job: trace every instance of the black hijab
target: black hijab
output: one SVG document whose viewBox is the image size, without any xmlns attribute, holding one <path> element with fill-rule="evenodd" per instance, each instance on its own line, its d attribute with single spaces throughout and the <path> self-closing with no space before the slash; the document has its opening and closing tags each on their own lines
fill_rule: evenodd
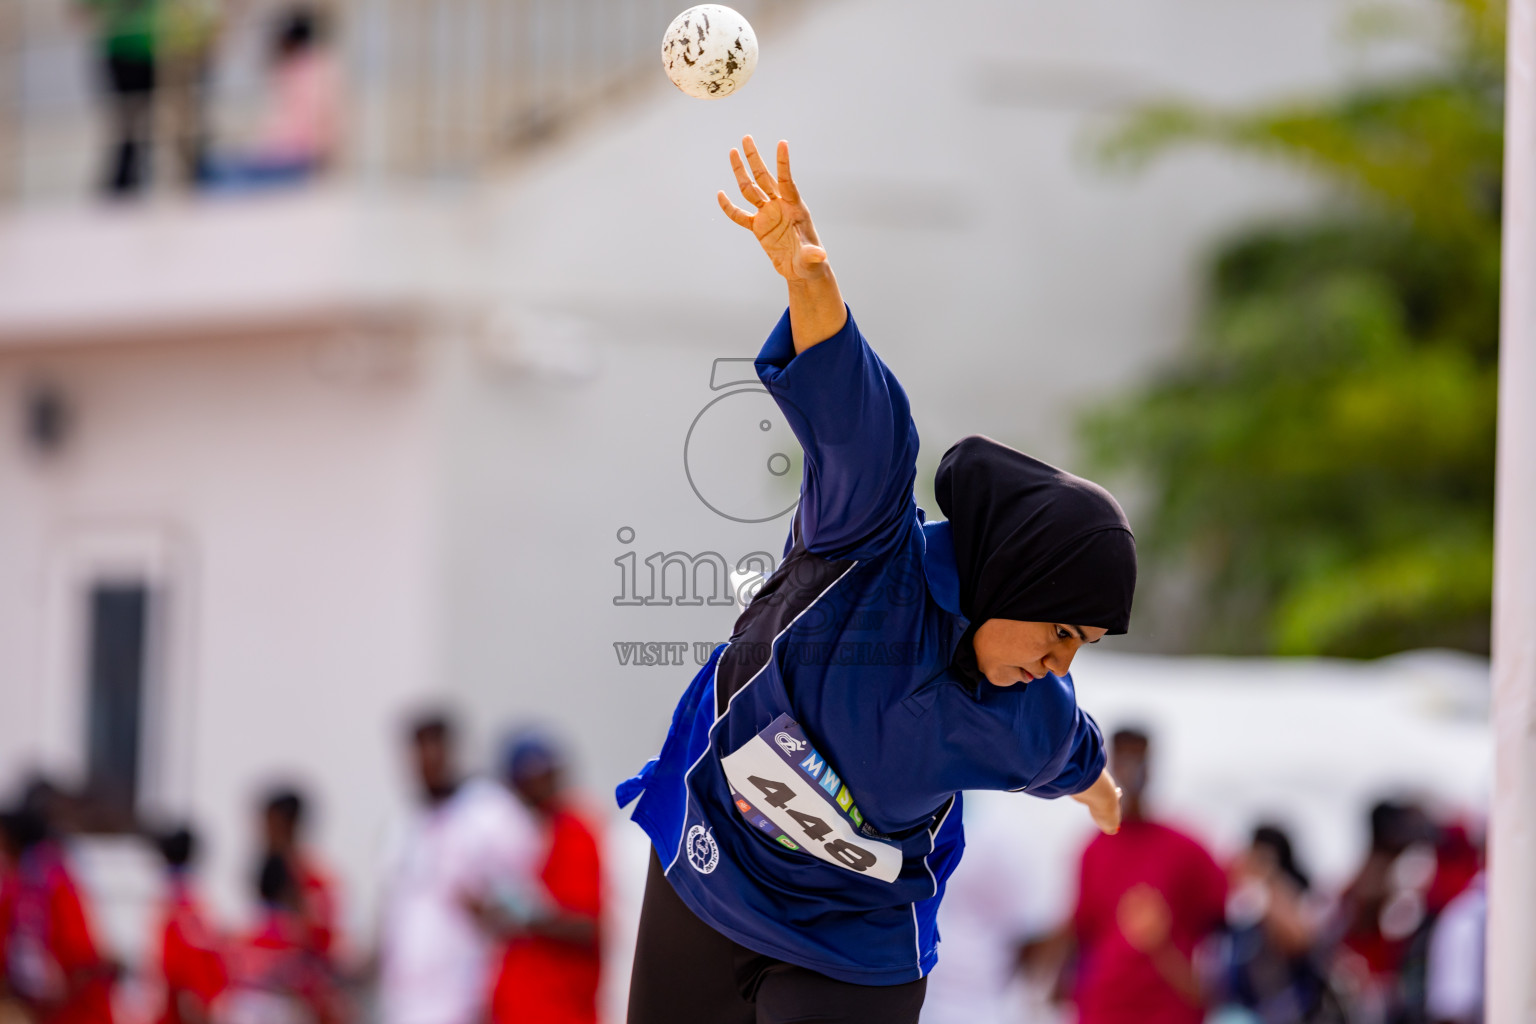
<svg viewBox="0 0 1536 1024">
<path fill-rule="evenodd" d="M 956 660 L 973 660 L 968 640 L 984 621 L 995 618 L 1106 628 L 1111 635 L 1127 632 L 1136 578 L 1136 547 L 1126 517 L 1115 499 L 1103 488 L 986 437 L 977 435 L 963 439 L 945 453 L 935 477 L 935 494 L 941 510 L 950 522 L 959 579 L 961 611 L 972 624 Z"/>
</svg>

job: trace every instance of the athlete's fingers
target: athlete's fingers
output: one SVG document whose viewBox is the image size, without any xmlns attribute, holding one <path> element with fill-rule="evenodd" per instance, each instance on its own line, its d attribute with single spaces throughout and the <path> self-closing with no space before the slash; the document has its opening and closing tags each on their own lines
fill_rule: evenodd
<svg viewBox="0 0 1536 1024">
<path fill-rule="evenodd" d="M 767 204 L 768 196 L 749 177 L 738 152 L 733 148 L 730 154 L 731 166 L 741 192 L 745 199 L 759 208 Z"/>
<path fill-rule="evenodd" d="M 742 144 L 742 149 L 752 173 L 753 178 L 766 194 L 771 197 L 775 197 L 779 195 L 777 183 L 766 167 L 752 137 L 748 135 L 743 137 Z"/>
<path fill-rule="evenodd" d="M 752 230 L 755 218 L 745 210 L 738 207 L 730 200 L 726 193 L 722 190 L 717 193 L 717 200 L 723 212 L 732 220 L 743 227 Z"/>
<path fill-rule="evenodd" d="M 804 241 L 820 246 L 820 240 L 817 232 L 804 205 L 796 184 L 793 180 L 787 140 L 780 140 L 777 149 L 777 168 L 780 192 L 784 200 L 802 208 L 798 226 Z"/>
<path fill-rule="evenodd" d="M 780 140 L 777 147 L 777 169 L 778 187 L 783 198 L 792 203 L 800 203 L 800 198 L 797 186 L 792 179 L 788 143 L 784 140 Z"/>
</svg>

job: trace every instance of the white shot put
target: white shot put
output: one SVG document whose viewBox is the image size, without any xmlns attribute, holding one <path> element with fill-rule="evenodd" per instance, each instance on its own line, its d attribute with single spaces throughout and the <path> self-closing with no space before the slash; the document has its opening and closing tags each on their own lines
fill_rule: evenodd
<svg viewBox="0 0 1536 1024">
<path fill-rule="evenodd" d="M 662 57 L 667 76 L 684 94 L 701 99 L 718 99 L 732 94 L 747 82 L 755 69 L 758 56 L 758 44 L 751 26 L 743 16 L 731 8 L 716 4 L 703 4 L 686 9 L 674 19 L 663 38 Z"/>
</svg>

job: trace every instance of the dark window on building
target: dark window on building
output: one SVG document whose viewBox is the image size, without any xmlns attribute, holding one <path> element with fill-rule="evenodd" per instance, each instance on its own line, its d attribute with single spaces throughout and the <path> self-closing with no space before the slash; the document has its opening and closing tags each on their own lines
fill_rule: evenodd
<svg viewBox="0 0 1536 1024">
<path fill-rule="evenodd" d="M 143 711 L 145 697 L 151 601 L 150 589 L 141 583 L 117 582 L 94 585 L 89 592 L 88 733 L 88 795 L 103 826 L 131 827 L 138 794 Z"/>
</svg>

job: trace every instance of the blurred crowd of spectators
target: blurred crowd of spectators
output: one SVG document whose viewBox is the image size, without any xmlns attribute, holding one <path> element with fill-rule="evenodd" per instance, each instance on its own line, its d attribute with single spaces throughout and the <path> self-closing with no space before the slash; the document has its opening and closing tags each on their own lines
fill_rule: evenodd
<svg viewBox="0 0 1536 1024">
<path fill-rule="evenodd" d="M 1485 911 L 1481 838 L 1464 820 L 1437 820 L 1415 800 L 1384 801 L 1369 809 L 1370 848 L 1352 878 L 1336 893 L 1323 892 L 1300 861 L 1286 828 L 1271 823 L 1254 828 L 1250 843 L 1222 864 L 1198 839 L 1158 818 L 1146 798 L 1153 742 L 1143 730 L 1125 729 L 1111 739 L 1111 770 L 1123 789 L 1124 824 L 1118 835 L 1094 837 L 1081 854 L 1075 904 L 1062 924 L 1042 918 L 1040 882 L 1025 849 L 1029 838 L 1002 815 L 967 817 L 968 857 L 951 881 L 939 927 L 965 945 L 949 951 L 951 972 L 935 971 L 925 1008 L 924 1024 L 1032 1024 L 1063 1019 L 1063 1007 L 1075 1008 L 1078 1024 L 1470 1024 L 1482 1021 Z M 1019 998 L 1021 978 L 1035 998 Z M 964 955 L 964 970 L 955 970 L 953 953 Z"/>
<path fill-rule="evenodd" d="M 245 930 L 226 928 L 198 894 L 196 833 L 186 823 L 142 832 L 165 864 L 156 922 L 133 981 L 142 998 L 124 997 L 125 967 L 101 944 L 96 912 L 70 855 L 75 800 L 46 781 L 31 784 L 0 824 L 0 1020 L 44 1024 L 346 1024 L 366 1018 L 389 1024 L 591 1024 L 596 1020 L 602 917 L 601 862 L 596 834 L 567 794 L 564 756 L 555 741 L 534 730 L 515 735 L 505 747 L 499 780 L 460 774 L 451 720 L 437 713 L 416 720 L 409 729 L 409 755 L 418 785 L 416 807 L 392 838 L 376 935 L 369 942 L 347 943 L 338 924 L 338 882 L 306 839 L 307 799 L 297 788 L 276 788 L 258 802 L 258 843 L 248 881 L 255 914 Z"/>
<path fill-rule="evenodd" d="M 95 67 L 108 127 L 108 142 L 101 179 L 103 193 L 117 199 L 145 192 L 154 173 L 172 174 L 172 168 L 151 168 L 156 151 L 169 155 L 180 182 L 197 190 L 244 191 L 290 185 L 310 180 L 335 163 L 342 121 L 340 72 L 333 54 L 323 7 L 298 2 L 274 12 L 266 29 L 268 63 L 262 112 L 247 138 L 229 141 L 216 139 L 208 103 L 225 29 L 241 0 L 74 0 L 94 34 Z"/>
<path fill-rule="evenodd" d="M 450 719 L 434 713 L 411 723 L 406 742 L 417 789 L 416 807 L 391 840 L 376 936 L 365 942 L 345 942 L 338 921 L 338 882 L 306 839 L 307 799 L 295 788 L 277 788 L 261 798 L 249 884 L 255 915 L 243 932 L 226 928 L 210 914 L 197 889 L 197 836 L 184 824 L 143 833 L 166 865 L 159 912 L 138 977 L 149 998 L 113 998 L 123 968 L 100 946 L 88 894 L 76 878 L 66 841 L 77 818 L 65 793 L 35 782 L 0 822 L 0 1013 L 40 1024 L 398 1024 L 592 1024 L 596 1021 L 603 917 L 602 865 L 596 833 L 568 796 L 560 747 L 537 731 L 517 734 L 505 746 L 497 780 L 461 774 Z M 1044 921 L 1031 836 L 1017 815 L 967 812 L 968 856 L 950 881 L 943 917 L 945 956 L 930 982 L 924 1024 L 1137 1024 L 1472 1024 L 1481 1021 L 1485 907 L 1480 836 L 1463 821 L 1438 820 L 1416 801 L 1384 801 L 1369 809 L 1370 845 L 1353 877 L 1335 893 L 1320 892 L 1281 825 L 1264 824 L 1223 864 L 1190 834 L 1159 819 L 1147 797 L 1154 745 L 1145 731 L 1124 728 L 1111 739 L 1111 769 L 1123 789 L 1124 824 L 1117 836 L 1096 836 L 1081 853 L 1075 903 L 1063 923 Z M 1032 1002 L 1005 996 L 1022 981 L 1040 996 Z"/>
</svg>

